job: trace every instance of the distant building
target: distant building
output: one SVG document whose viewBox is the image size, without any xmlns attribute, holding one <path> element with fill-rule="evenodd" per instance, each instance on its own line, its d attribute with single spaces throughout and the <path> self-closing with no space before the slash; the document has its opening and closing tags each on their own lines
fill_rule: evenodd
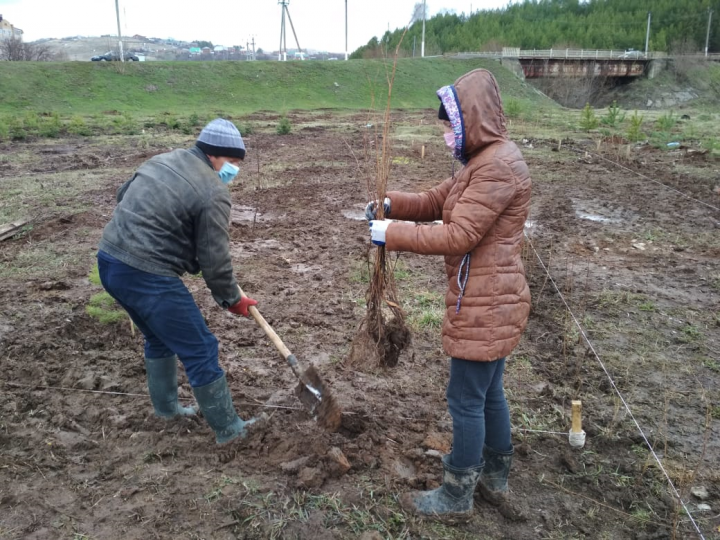
<svg viewBox="0 0 720 540">
<path fill-rule="evenodd" d="M 0 14 L 0 39 L 8 39 L 14 37 L 21 38 L 23 34 L 22 30 L 13 26 L 10 22 L 5 19 Z"/>
</svg>

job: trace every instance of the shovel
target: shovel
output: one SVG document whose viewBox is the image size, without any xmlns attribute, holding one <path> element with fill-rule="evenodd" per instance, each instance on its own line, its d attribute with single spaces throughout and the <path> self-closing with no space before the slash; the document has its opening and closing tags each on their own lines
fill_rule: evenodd
<svg viewBox="0 0 720 540">
<path fill-rule="evenodd" d="M 247 309 L 254 319 L 290 366 L 293 372 L 300 382 L 296 389 L 296 394 L 301 402 L 320 425 L 329 431 L 337 431 L 341 425 L 342 413 L 334 397 L 322 380 L 313 365 L 303 371 L 296 357 L 287 347 L 260 313 L 255 306 L 251 306 Z M 238 287 L 241 297 L 246 297 L 245 293 Z"/>
</svg>

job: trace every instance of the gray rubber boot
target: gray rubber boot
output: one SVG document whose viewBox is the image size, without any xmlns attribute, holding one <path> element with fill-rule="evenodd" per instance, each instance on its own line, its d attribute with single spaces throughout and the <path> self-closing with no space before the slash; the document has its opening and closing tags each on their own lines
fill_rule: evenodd
<svg viewBox="0 0 720 540">
<path fill-rule="evenodd" d="M 507 520 L 521 522 L 527 520 L 527 515 L 519 505 L 509 497 L 508 482 L 508 477 L 512 462 L 514 451 L 498 452 L 486 446 L 483 449 L 483 457 L 485 465 L 478 483 L 479 492 L 484 500 L 497 507 L 499 511 Z"/>
<path fill-rule="evenodd" d="M 489 502 L 497 506 L 505 502 L 508 489 L 508 477 L 512 462 L 514 449 L 506 452 L 498 452 L 484 445 L 483 452 L 483 457 L 485 464 L 479 480 L 479 489 L 482 496 Z"/>
<path fill-rule="evenodd" d="M 401 504 L 406 511 L 423 516 L 429 516 L 447 520 L 462 520 L 471 518 L 473 507 L 473 494 L 483 466 L 460 469 L 454 467 L 449 464 L 450 455 L 445 455 L 442 460 L 444 472 L 443 477 L 443 484 L 439 488 L 429 491 L 407 493 L 401 497 Z"/>
<path fill-rule="evenodd" d="M 145 358 L 145 364 L 148 388 L 155 413 L 158 417 L 169 418 L 180 416 L 194 416 L 197 411 L 197 407 L 181 407 L 178 402 L 177 381 L 177 356 L 165 357 L 167 358 L 153 359 Z"/>
<path fill-rule="evenodd" d="M 241 420 L 234 408 L 232 397 L 224 374 L 220 379 L 201 387 L 193 388 L 193 392 L 203 415 L 215 433 L 217 444 L 223 444 L 239 437 L 244 438 L 247 434 L 247 427 L 258 420 L 254 418 L 247 421 Z"/>
</svg>

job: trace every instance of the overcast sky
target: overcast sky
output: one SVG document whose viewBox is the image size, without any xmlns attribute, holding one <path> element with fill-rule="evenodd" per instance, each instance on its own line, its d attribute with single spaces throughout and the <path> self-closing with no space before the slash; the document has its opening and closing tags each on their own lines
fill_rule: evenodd
<svg viewBox="0 0 720 540">
<path fill-rule="evenodd" d="M 227 46 L 243 44 L 254 35 L 258 46 L 266 50 L 277 50 L 279 46 L 281 9 L 276 0 L 119 0 L 123 34 L 179 39 L 188 41 L 200 39 Z M 30 41 L 48 37 L 64 37 L 76 35 L 97 36 L 116 33 L 115 0 L 0 0 L 0 15 L 23 31 L 25 40 Z M 290 0 L 289 9 L 301 47 L 338 52 L 344 51 L 344 0 Z M 348 0 L 349 22 L 349 47 L 351 51 L 364 44 L 373 36 L 380 36 L 389 28 L 394 29 L 405 25 L 409 20 L 416 0 Z M 443 9 L 447 9 L 468 13 L 472 10 L 498 8 L 508 4 L 508 0 L 427 0 L 428 17 Z M 295 48 L 292 34 L 288 29 L 288 48 Z"/>
</svg>

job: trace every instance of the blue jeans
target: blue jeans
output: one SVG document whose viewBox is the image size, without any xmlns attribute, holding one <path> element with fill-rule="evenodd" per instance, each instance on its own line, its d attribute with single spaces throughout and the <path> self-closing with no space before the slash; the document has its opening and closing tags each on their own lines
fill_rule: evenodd
<svg viewBox="0 0 720 540">
<path fill-rule="evenodd" d="M 224 373 L 218 363 L 218 341 L 208 328 L 202 315 L 192 296 L 179 277 L 169 277 L 157 275 L 138 270 L 125 264 L 104 252 L 98 251 L 98 264 L 100 279 L 104 288 L 126 311 L 145 337 L 145 356 L 150 359 L 166 358 L 174 355 L 178 356 L 184 367 L 192 387 L 204 386 L 220 378 Z"/>
<path fill-rule="evenodd" d="M 482 450 L 485 445 L 499 452 L 512 451 L 509 409 L 504 395 L 503 378 L 505 358 L 490 362 L 461 360 L 452 357 L 450 379 L 446 394 L 450 413 L 453 420 L 453 443 L 450 461 L 451 465 L 458 468 L 465 468 L 483 465 Z"/>
</svg>

